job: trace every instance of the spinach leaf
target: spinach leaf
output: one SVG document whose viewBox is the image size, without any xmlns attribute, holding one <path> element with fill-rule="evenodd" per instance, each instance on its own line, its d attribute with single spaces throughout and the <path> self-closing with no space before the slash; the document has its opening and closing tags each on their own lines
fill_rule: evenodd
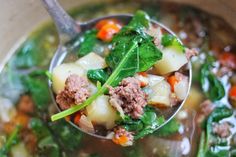
<svg viewBox="0 0 236 157">
<path fill-rule="evenodd" d="M 32 130 L 36 136 L 38 141 L 38 146 L 40 154 L 45 155 L 43 156 L 54 157 L 60 157 L 61 155 L 60 149 L 58 144 L 57 144 L 53 138 L 52 134 L 47 126 L 41 119 L 37 118 L 32 118 L 29 124 L 29 126 Z"/>
<path fill-rule="evenodd" d="M 10 135 L 6 142 L 0 149 L 0 156 L 3 157 L 8 157 L 8 154 L 12 146 L 18 143 L 19 139 L 19 136 L 20 126 L 16 126 L 16 127 L 12 133 Z"/>
<path fill-rule="evenodd" d="M 73 127 L 68 123 L 64 120 L 61 120 L 56 123 L 52 123 L 50 126 L 55 136 L 57 137 L 59 142 L 64 149 L 73 151 L 74 150 L 78 148 L 80 146 L 83 134 Z"/>
<path fill-rule="evenodd" d="M 205 129 L 205 131 L 202 131 L 200 142 L 200 146 L 198 152 L 198 157 L 218 157 L 219 155 L 224 157 L 228 157 L 229 156 L 228 143 L 224 143 L 222 146 L 222 142 L 215 142 L 214 144 L 215 139 L 217 139 L 213 133 L 212 130 L 213 130 L 212 125 L 214 122 L 218 122 L 223 119 L 226 118 L 227 118 L 233 115 L 233 110 L 230 109 L 224 106 L 225 107 L 218 107 L 214 109 L 214 110 L 208 117 L 205 124 L 206 126 L 202 129 Z M 218 148 L 219 146 L 220 148 L 220 149 Z"/>
<path fill-rule="evenodd" d="M 161 128 L 155 132 L 154 133 L 155 136 L 163 137 L 171 135 L 177 132 L 178 132 L 178 131 L 180 127 L 180 123 L 175 119 L 173 119 L 170 121 L 165 125 Z"/>
<path fill-rule="evenodd" d="M 213 101 L 215 101 L 219 100 L 225 96 L 225 91 L 224 87 L 220 81 L 217 78 L 211 71 L 212 64 L 210 63 L 206 63 L 202 65 L 200 72 L 200 81 L 202 89 L 206 94 L 209 99 Z"/>
<path fill-rule="evenodd" d="M 109 77 L 109 74 L 103 69 L 95 69 L 93 70 L 88 70 L 87 75 L 88 79 L 92 80 L 91 81 L 96 83 L 98 81 L 102 84 L 104 84 Z"/>
<path fill-rule="evenodd" d="M 113 46 L 112 52 L 106 57 L 106 61 L 108 65 L 112 68 L 113 72 L 102 87 L 94 94 L 88 98 L 85 102 L 79 105 L 75 105 L 72 107 L 66 110 L 54 115 L 50 118 L 54 121 L 64 117 L 72 114 L 80 110 L 89 105 L 99 96 L 103 94 L 107 91 L 107 86 L 114 86 L 118 84 L 122 79 L 129 76 L 133 76 L 136 72 L 145 70 L 149 69 L 152 65 L 156 63 L 157 60 L 161 59 L 162 55 L 160 51 L 156 48 L 156 46 L 154 50 L 151 43 L 150 37 L 145 38 L 144 29 L 141 33 L 136 31 L 128 31 L 124 28 L 117 34 L 112 42 Z M 140 30 L 142 30 L 140 24 L 143 24 L 145 22 L 141 22 L 134 27 L 140 27 Z M 140 18 L 136 18 L 136 22 L 140 20 Z M 143 52 L 146 47 L 148 51 Z M 134 18 L 139 15 L 135 14 Z M 142 12 L 143 16 L 146 13 Z"/>
<path fill-rule="evenodd" d="M 26 77 L 23 77 L 23 81 L 28 90 L 31 95 L 34 102 L 36 106 L 39 110 L 43 110 L 47 109 L 49 103 L 51 99 L 50 100 L 50 96 L 47 83 L 45 82 L 47 81 L 42 81 L 42 79 L 37 78 L 28 76 L 24 76 Z"/>
<path fill-rule="evenodd" d="M 81 57 L 93 51 L 93 49 L 97 41 L 98 41 L 96 37 L 97 32 L 98 31 L 94 29 L 92 30 L 86 31 L 84 35 L 83 40 L 80 45 L 78 52 L 78 56 Z"/>
<path fill-rule="evenodd" d="M 170 34 L 164 34 L 161 40 L 161 44 L 165 47 L 172 47 L 178 51 L 179 52 L 180 52 L 184 53 L 185 51 L 185 47 L 180 43 L 176 37 Z"/>
</svg>

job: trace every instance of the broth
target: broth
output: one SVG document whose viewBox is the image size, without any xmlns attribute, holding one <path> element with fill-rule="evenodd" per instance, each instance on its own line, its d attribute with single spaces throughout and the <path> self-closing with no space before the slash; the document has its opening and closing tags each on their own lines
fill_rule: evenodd
<svg viewBox="0 0 236 157">
<path fill-rule="evenodd" d="M 11 149 L 11 156 L 15 156 L 13 152 L 19 151 L 26 156 L 45 156 L 45 149 L 49 152 L 46 156 L 64 156 L 97 157 L 101 156 L 108 157 L 112 156 L 117 157 L 125 156 L 129 157 L 140 156 L 174 157 L 189 156 L 196 156 L 198 149 L 201 130 L 197 121 L 201 114 L 199 105 L 208 98 L 202 90 L 199 80 L 200 68 L 209 53 L 218 58 L 224 51 L 232 53 L 236 51 L 236 32 L 229 26 L 223 20 L 191 7 L 179 5 L 174 3 L 132 2 L 123 1 L 103 4 L 95 4 L 73 9 L 70 13 L 76 18 L 84 20 L 108 14 L 117 13 L 132 13 L 139 9 L 146 11 L 151 17 L 163 23 L 177 34 L 186 46 L 198 48 L 200 52 L 199 56 L 192 59 L 193 67 L 193 83 L 191 88 L 190 95 L 184 106 L 175 119 L 179 123 L 177 128 L 174 122 L 168 126 L 177 129 L 172 133 L 165 136 L 157 132 L 136 142 L 133 147 L 123 148 L 114 144 L 110 141 L 101 140 L 82 133 L 72 127 L 63 120 L 55 123 L 50 122 L 50 116 L 58 111 L 52 103 L 47 88 L 47 77 L 43 76 L 45 70 L 47 70 L 51 58 L 57 47 L 58 40 L 55 28 L 51 23 L 44 24 L 33 32 L 19 48 L 9 61 L 1 73 L 0 78 L 0 102 L 5 105 L 0 106 L 0 148 L 6 140 L 7 135 L 14 129 L 13 119 L 21 119 L 17 122 L 22 123 L 23 119 L 28 119 L 26 126 L 21 132 L 20 142 Z M 234 70 L 227 72 L 220 76 L 220 80 L 224 86 L 226 93 L 224 97 L 216 102 L 218 104 L 223 104 L 235 111 L 228 99 L 228 91 L 231 87 L 232 77 L 236 75 Z M 35 104 L 33 112 L 23 117 L 19 105 L 22 100 L 22 95 L 29 95 Z M 55 147 L 50 147 L 34 136 L 38 133 L 34 129 L 34 124 L 41 120 L 43 128 L 47 128 L 47 133 L 42 133 L 46 136 L 42 138 L 49 138 Z M 233 150 L 235 144 L 233 140 L 236 132 L 236 128 L 233 124 L 230 130 L 231 133 L 227 140 L 231 145 L 229 150 Z M 220 71 L 220 62 L 216 61 L 213 71 Z M 235 116 L 223 120 L 235 124 Z M 44 94 L 38 95 L 37 94 L 43 91 Z M 44 152 L 40 149 L 45 147 Z M 54 152 L 59 152 L 59 155 Z M 34 89 L 40 89 L 39 91 Z"/>
</svg>

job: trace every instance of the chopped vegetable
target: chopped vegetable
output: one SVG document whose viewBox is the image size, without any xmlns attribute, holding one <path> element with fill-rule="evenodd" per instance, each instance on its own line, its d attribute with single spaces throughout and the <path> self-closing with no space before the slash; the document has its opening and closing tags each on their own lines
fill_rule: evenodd
<svg viewBox="0 0 236 157">
<path fill-rule="evenodd" d="M 179 121 L 175 120 L 177 119 L 173 119 L 170 121 L 165 125 L 161 128 L 155 132 L 154 131 L 153 135 L 163 137 L 171 135 L 178 132 L 180 128 L 180 124 Z"/>
<path fill-rule="evenodd" d="M 97 40 L 96 36 L 97 32 L 97 30 L 88 30 L 90 31 L 86 31 L 84 35 L 83 41 L 80 43 L 80 47 L 78 51 L 78 56 L 84 56 L 93 51 L 94 48 L 96 44 Z"/>
<path fill-rule="evenodd" d="M 88 70 L 87 75 L 88 79 L 89 79 L 94 82 L 97 82 L 98 81 L 102 84 L 104 84 L 109 77 L 109 74 L 103 69 L 96 69 L 94 70 Z"/>
<path fill-rule="evenodd" d="M 202 65 L 200 73 L 200 80 L 202 89 L 206 94 L 209 99 L 213 101 L 219 100 L 225 96 L 225 91 L 224 87 L 220 81 L 217 78 L 211 71 L 211 67 L 212 67 L 211 63 L 206 63 Z"/>
<path fill-rule="evenodd" d="M 231 97 L 235 97 L 236 99 L 236 85 L 235 85 L 231 87 L 229 91 L 229 96 Z"/>
<path fill-rule="evenodd" d="M 19 136 L 20 126 L 16 126 L 14 130 L 10 135 L 6 142 L 3 146 L 3 147 L 0 148 L 0 156 L 3 157 L 8 157 L 8 154 L 13 145 L 14 145 L 18 142 L 19 138 L 18 140 Z"/>
<path fill-rule="evenodd" d="M 101 28 L 107 24 L 119 24 L 119 22 L 115 19 L 103 19 L 105 20 L 100 20 L 95 26 L 96 29 L 98 30 L 103 29 Z"/>
<path fill-rule="evenodd" d="M 224 66 L 225 66 L 229 68 L 236 69 L 236 55 L 232 53 L 228 52 L 224 52 L 220 54 L 219 59 L 220 63 Z"/>
<path fill-rule="evenodd" d="M 171 47 L 176 50 L 176 51 L 181 53 L 185 52 L 185 48 L 184 47 L 176 37 L 170 34 L 164 34 L 162 37 L 161 44 L 165 47 L 169 47 L 169 48 Z"/>
<path fill-rule="evenodd" d="M 119 32 L 121 28 L 121 26 L 115 23 L 112 23 L 110 22 L 108 23 L 103 26 L 102 27 L 97 34 L 97 38 L 101 39 L 102 41 L 109 42 L 112 40 L 113 36 Z"/>
<path fill-rule="evenodd" d="M 177 76 L 173 75 L 169 77 L 168 78 L 167 80 L 171 87 L 172 92 L 174 92 L 174 89 L 175 85 L 180 81 L 175 77 Z"/>
</svg>

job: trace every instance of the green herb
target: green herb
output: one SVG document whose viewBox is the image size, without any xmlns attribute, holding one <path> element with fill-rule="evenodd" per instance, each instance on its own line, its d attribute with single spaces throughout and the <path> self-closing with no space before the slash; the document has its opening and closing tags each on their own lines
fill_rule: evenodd
<svg viewBox="0 0 236 157">
<path fill-rule="evenodd" d="M 80 146 L 82 138 L 83 133 L 79 131 L 73 127 L 68 123 L 64 120 L 61 120 L 56 123 L 53 123 L 50 127 L 52 130 L 54 134 L 58 139 L 59 143 L 61 144 L 64 149 L 72 151 L 77 149 Z"/>
<path fill-rule="evenodd" d="M 17 144 L 19 140 L 19 136 L 20 126 L 16 126 L 16 127 L 12 133 L 10 135 L 6 142 L 3 146 L 3 147 L 0 148 L 0 156 L 3 157 L 8 157 L 8 154 L 13 145 Z"/>
<path fill-rule="evenodd" d="M 211 73 L 212 62 L 208 62 L 204 64 L 203 64 L 200 71 L 200 81 L 202 89 L 206 94 L 209 99 L 213 101 L 215 101 L 219 100 L 225 96 L 225 90 L 223 85 L 222 84 L 212 72 Z"/>
<path fill-rule="evenodd" d="M 214 140 L 215 142 L 216 136 L 215 134 L 214 136 L 212 129 L 213 131 L 212 125 L 213 123 L 218 122 L 223 119 L 232 116 L 233 112 L 232 110 L 226 107 L 217 107 L 209 116 L 207 120 L 206 119 L 205 128 L 204 126 L 205 131 L 202 132 L 200 144 L 198 152 L 198 157 L 216 157 L 220 156 L 227 157 L 228 155 L 229 149 L 228 151 L 228 146 L 224 147 L 223 148 L 222 143 L 213 143 Z M 218 147 L 221 147 L 219 150 Z M 224 145 L 226 145 L 225 143 Z"/>
<path fill-rule="evenodd" d="M 154 131 L 154 135 L 161 137 L 163 137 L 171 135 L 178 132 L 178 131 L 180 127 L 180 123 L 175 119 L 173 119 L 170 121 L 165 125 L 161 128 L 155 132 Z"/>
<path fill-rule="evenodd" d="M 158 117 L 154 108 L 152 107 L 146 106 L 145 109 L 143 116 L 139 119 L 135 120 L 133 119 L 129 116 L 125 116 L 125 118 L 119 121 L 117 121 L 117 125 L 118 124 L 124 127 L 127 131 L 131 131 L 136 133 L 134 138 L 137 139 L 144 137 L 146 135 L 153 133 L 157 128 L 158 127 L 165 121 L 163 117 L 162 116 Z"/>
<path fill-rule="evenodd" d="M 24 76 L 26 77 L 23 77 L 23 81 L 26 87 L 31 95 L 34 102 L 36 106 L 39 110 L 44 110 L 48 108 L 48 103 L 51 101 L 47 83 L 44 81 L 41 80 L 43 79 L 28 76 Z"/>
<path fill-rule="evenodd" d="M 94 46 L 95 46 L 97 41 L 98 41 L 96 37 L 97 31 L 98 30 L 90 30 L 85 32 L 83 40 L 80 45 L 78 53 L 78 57 L 79 55 L 80 57 L 85 55 L 93 51 Z"/>
<path fill-rule="evenodd" d="M 88 79 L 94 82 L 97 82 L 98 81 L 102 84 L 104 84 L 107 80 L 109 77 L 108 73 L 103 69 L 96 69 L 94 70 L 88 70 L 87 75 Z"/>
<path fill-rule="evenodd" d="M 62 156 L 59 154 L 61 154 L 59 146 L 55 141 L 53 138 L 53 136 L 48 127 L 41 119 L 37 118 L 32 118 L 29 124 L 29 126 L 32 130 L 36 136 L 38 141 L 38 148 L 41 154 L 45 156 L 52 157 L 58 157 Z"/>
<path fill-rule="evenodd" d="M 84 108 L 89 105 L 99 96 L 103 94 L 107 91 L 107 86 L 114 86 L 118 84 L 122 79 L 127 77 L 132 76 L 137 72 L 141 70 L 147 70 L 151 66 L 159 59 L 161 59 L 162 55 L 160 51 L 156 48 L 154 52 L 151 52 L 151 42 L 150 38 L 144 38 L 142 33 L 138 32 L 132 33 L 125 27 L 123 30 L 114 37 L 113 43 L 114 47 L 112 51 L 108 56 L 106 60 L 108 64 L 113 70 L 113 72 L 102 87 L 93 95 L 90 97 L 83 103 L 79 105 L 75 105 L 72 107 L 66 110 L 54 115 L 50 118 L 54 121 L 64 117 L 72 114 Z M 135 21 L 142 20 L 146 20 L 146 18 L 137 18 L 135 19 L 136 16 L 141 17 L 139 14 L 145 14 L 143 17 L 146 17 L 146 15 L 144 12 L 138 12 L 134 17 Z M 141 24 L 147 22 L 140 22 L 136 25 L 132 24 L 132 27 L 137 26 Z M 129 36 L 133 36 L 130 38 L 126 38 L 128 32 Z M 144 48 L 145 46 L 147 49 L 144 53 Z M 152 58 L 149 54 L 153 54 Z M 142 28 L 139 28 L 139 32 L 140 30 Z M 134 40 L 129 40 L 132 38 Z M 143 28 L 146 26 L 142 26 Z"/>
<path fill-rule="evenodd" d="M 172 47 L 178 51 L 179 52 L 185 53 L 183 52 L 185 52 L 185 48 L 176 37 L 170 34 L 164 34 L 161 40 L 161 44 L 165 47 Z"/>
</svg>

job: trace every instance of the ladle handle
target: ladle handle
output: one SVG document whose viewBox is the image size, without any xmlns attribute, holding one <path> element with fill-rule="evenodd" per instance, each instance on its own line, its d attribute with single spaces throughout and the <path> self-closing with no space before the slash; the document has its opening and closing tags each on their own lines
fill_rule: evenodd
<svg viewBox="0 0 236 157">
<path fill-rule="evenodd" d="M 41 0 L 43 3 L 46 9 L 52 18 L 53 19 L 58 31 L 61 42 L 65 42 L 65 40 L 67 41 L 71 39 L 77 35 L 81 30 L 80 25 L 75 22 L 60 5 L 57 1 L 58 0 Z"/>
</svg>

